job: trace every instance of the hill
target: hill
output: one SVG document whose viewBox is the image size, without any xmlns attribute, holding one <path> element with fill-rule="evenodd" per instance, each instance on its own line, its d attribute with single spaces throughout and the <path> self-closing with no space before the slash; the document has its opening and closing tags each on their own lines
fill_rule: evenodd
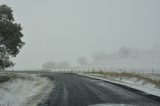
<svg viewBox="0 0 160 106">
<path fill-rule="evenodd" d="M 92 63 L 87 66 L 88 67 L 100 68 L 113 71 L 119 70 L 128 71 L 137 71 L 152 72 L 152 71 L 156 72 L 160 72 L 160 51 L 158 50 L 145 50 L 131 49 L 123 48 L 125 49 L 121 49 L 115 53 L 112 54 L 107 56 L 107 57 L 98 61 L 96 61 Z"/>
</svg>

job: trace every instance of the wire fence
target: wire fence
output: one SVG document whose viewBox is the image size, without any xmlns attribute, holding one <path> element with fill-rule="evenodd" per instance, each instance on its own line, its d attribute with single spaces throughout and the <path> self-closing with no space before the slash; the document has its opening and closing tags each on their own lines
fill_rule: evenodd
<svg viewBox="0 0 160 106">
<path fill-rule="evenodd" d="M 33 69 L 27 70 L 18 70 L 20 71 L 16 70 L 2 71 L 0 71 L 0 76 L 2 76 L 8 72 L 19 73 L 19 72 L 22 73 L 30 73 L 34 74 L 34 73 L 39 75 L 39 76 L 45 72 L 51 72 L 66 73 L 73 73 L 77 72 L 75 73 L 87 72 L 91 73 L 98 72 L 103 72 L 101 73 L 109 72 L 113 72 L 120 73 L 125 72 L 137 74 L 148 76 L 152 76 L 153 78 L 155 77 L 157 78 L 158 76 L 160 80 L 160 70 L 153 68 L 148 69 L 142 68 L 129 68 L 131 69 L 123 68 L 115 68 L 109 67 L 111 68 L 103 67 L 72 67 L 70 68 L 62 68 L 46 69 L 37 69 L 31 70 Z"/>
</svg>

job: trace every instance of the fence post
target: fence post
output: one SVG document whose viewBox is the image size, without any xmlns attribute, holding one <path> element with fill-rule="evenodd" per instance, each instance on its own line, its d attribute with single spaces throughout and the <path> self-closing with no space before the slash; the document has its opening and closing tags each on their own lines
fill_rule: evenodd
<svg viewBox="0 0 160 106">
<path fill-rule="evenodd" d="M 154 69 L 152 67 L 152 76 L 154 76 Z"/>
<path fill-rule="evenodd" d="M 143 68 L 142 69 L 142 75 L 144 75 Z"/>
<path fill-rule="evenodd" d="M 39 81 L 40 79 L 40 69 L 39 71 Z"/>
</svg>

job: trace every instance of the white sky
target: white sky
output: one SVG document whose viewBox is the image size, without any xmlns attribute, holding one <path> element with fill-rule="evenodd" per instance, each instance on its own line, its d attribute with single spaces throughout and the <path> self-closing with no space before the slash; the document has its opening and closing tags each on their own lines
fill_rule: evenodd
<svg viewBox="0 0 160 106">
<path fill-rule="evenodd" d="M 159 49 L 160 41 L 160 0 L 0 0 L 0 4 L 6 4 L 12 7 L 14 13 L 15 21 L 22 24 L 24 37 L 23 39 L 26 43 L 26 44 L 21 51 L 13 61 L 17 64 L 14 68 L 18 69 L 41 68 L 42 64 L 48 61 L 68 61 L 72 64 L 75 64 L 77 57 L 83 56 L 88 57 L 97 52 L 102 51 L 109 53 L 111 53 L 117 50 L 122 46 L 131 47 L 142 49 L 151 49 L 155 48 Z"/>
</svg>

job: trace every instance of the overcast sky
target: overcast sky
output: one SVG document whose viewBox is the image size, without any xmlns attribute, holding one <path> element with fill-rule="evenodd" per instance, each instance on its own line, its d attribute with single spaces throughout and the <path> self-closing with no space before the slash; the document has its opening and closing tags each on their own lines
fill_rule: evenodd
<svg viewBox="0 0 160 106">
<path fill-rule="evenodd" d="M 49 61 L 68 61 L 72 64 L 75 64 L 77 57 L 83 56 L 88 57 L 97 52 L 102 51 L 109 53 L 115 52 L 122 46 L 131 48 L 148 49 L 154 49 L 159 47 L 160 43 L 160 0 L 0 0 L 0 4 L 6 4 L 13 9 L 16 22 L 21 23 L 23 30 L 24 37 L 23 39 L 26 43 L 26 44 L 21 51 L 13 61 L 17 64 L 14 68 L 18 69 L 41 68 L 42 63 Z"/>
</svg>

